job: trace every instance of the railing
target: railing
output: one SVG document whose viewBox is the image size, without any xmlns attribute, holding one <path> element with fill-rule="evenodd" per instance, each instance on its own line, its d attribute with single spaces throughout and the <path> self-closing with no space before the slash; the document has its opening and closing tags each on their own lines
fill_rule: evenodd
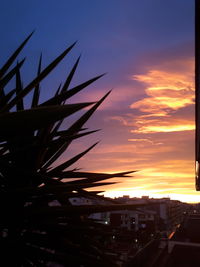
<svg viewBox="0 0 200 267">
<path fill-rule="evenodd" d="M 160 241 L 159 239 L 154 239 L 149 242 L 142 248 L 138 250 L 138 251 L 130 261 L 127 267 L 148 267 L 152 265 L 153 261 L 155 258 L 155 253 L 157 253 Z"/>
</svg>

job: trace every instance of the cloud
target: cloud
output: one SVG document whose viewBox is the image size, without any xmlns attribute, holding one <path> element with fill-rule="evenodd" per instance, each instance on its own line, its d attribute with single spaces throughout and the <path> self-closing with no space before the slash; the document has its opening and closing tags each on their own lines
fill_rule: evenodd
<svg viewBox="0 0 200 267">
<path fill-rule="evenodd" d="M 117 178 L 110 180 L 120 183 L 103 187 L 102 190 L 107 190 L 106 195 L 112 197 L 127 194 L 125 195 L 137 196 L 148 195 L 151 197 L 165 197 L 169 196 L 173 199 L 179 199 L 183 201 L 200 201 L 199 193 L 195 193 L 194 182 L 194 93 L 193 68 L 193 59 L 188 57 L 180 57 L 178 60 L 174 54 L 172 59 L 165 57 L 164 60 L 146 68 L 144 67 L 144 71 L 132 76 L 128 83 L 124 87 L 119 84 L 101 109 L 97 111 L 95 115 L 86 126 L 93 129 L 102 127 L 103 131 L 99 132 L 94 135 L 88 137 L 84 137 L 84 142 L 78 140 L 68 153 L 69 158 L 73 156 L 77 153 L 84 150 L 94 142 L 100 139 L 101 143 L 80 160 L 74 167 L 84 167 L 83 171 L 106 172 L 110 173 L 131 170 L 139 170 L 130 178 Z M 102 96 L 102 92 L 95 90 L 90 94 L 85 94 L 84 101 L 88 101 Z M 136 103 L 132 102 L 136 95 Z"/>
<path fill-rule="evenodd" d="M 182 119 L 178 119 L 174 118 L 174 113 L 189 106 L 194 104 L 194 79 L 193 75 L 194 71 L 193 60 L 190 58 L 180 60 L 175 60 L 170 62 L 171 66 L 175 65 L 177 69 L 172 71 L 168 70 L 162 70 L 162 64 L 160 69 L 150 69 L 146 74 L 133 75 L 132 79 L 145 84 L 145 89 L 146 97 L 131 104 L 130 108 L 139 110 L 142 114 L 138 116 L 135 124 L 137 128 L 131 132 L 146 133 L 183 131 L 194 130 L 194 122 Z M 182 66 L 180 71 L 178 67 L 182 65 L 188 66 L 183 70 Z"/>
<path fill-rule="evenodd" d="M 160 113 L 155 114 L 155 113 L 144 115 L 139 115 L 126 114 L 122 116 L 111 116 L 106 120 L 109 121 L 116 121 L 120 123 L 125 126 L 135 128 L 130 130 L 131 133 L 143 133 L 170 132 L 191 131 L 195 129 L 194 118 L 193 113 L 194 109 L 190 110 L 187 111 L 191 113 L 191 114 L 186 113 L 183 109 L 181 109 L 176 112 L 171 114 L 170 114 L 166 112 Z M 131 138 L 128 140 L 131 141 Z"/>
<path fill-rule="evenodd" d="M 110 116 L 106 120 L 113 120 L 117 121 L 125 126 L 132 127 L 131 133 L 145 133 L 168 132 L 172 132 L 191 131 L 195 129 L 194 122 L 194 61 L 192 57 L 184 58 L 170 60 L 165 62 L 161 62 L 160 65 L 153 66 L 143 74 L 134 75 L 130 76 L 133 81 L 139 83 L 140 87 L 144 87 L 145 94 L 141 94 L 139 100 L 131 104 L 130 105 L 131 110 L 122 115 Z M 132 95 L 128 95 L 130 99 Z"/>
<path fill-rule="evenodd" d="M 146 133 L 165 132 L 173 132 L 186 131 L 190 131 L 195 129 L 194 121 L 190 121 L 183 119 L 178 119 L 171 117 L 169 118 L 165 118 L 164 120 L 158 119 L 154 119 L 150 120 L 146 119 L 140 119 L 135 122 L 136 128 L 135 130 L 131 130 L 132 133 Z"/>
<path fill-rule="evenodd" d="M 149 139 L 140 138 L 136 139 L 138 138 L 130 138 L 132 139 L 128 139 L 128 141 L 133 142 L 145 142 L 149 143 L 153 145 L 160 145 L 164 143 L 160 142 L 155 142 Z"/>
</svg>

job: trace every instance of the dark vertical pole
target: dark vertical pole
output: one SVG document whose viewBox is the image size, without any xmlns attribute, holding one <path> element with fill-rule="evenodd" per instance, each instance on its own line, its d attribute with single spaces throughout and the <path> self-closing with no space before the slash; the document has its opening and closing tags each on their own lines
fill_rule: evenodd
<svg viewBox="0 0 200 267">
<path fill-rule="evenodd" d="M 200 192 L 200 0 L 195 0 L 195 121 L 196 125 L 195 140 L 195 148 L 196 168 L 196 190 Z"/>
</svg>

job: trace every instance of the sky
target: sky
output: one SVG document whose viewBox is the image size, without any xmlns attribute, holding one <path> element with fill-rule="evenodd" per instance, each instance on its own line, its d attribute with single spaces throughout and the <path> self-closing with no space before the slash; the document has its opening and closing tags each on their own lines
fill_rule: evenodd
<svg viewBox="0 0 200 267">
<path fill-rule="evenodd" d="M 49 78 L 42 83 L 43 90 L 42 99 L 49 97 L 63 80 L 77 58 L 81 53 L 81 61 L 72 86 L 103 73 L 107 74 L 73 99 L 73 103 L 80 101 L 95 101 L 99 99 L 112 88 L 112 92 L 86 125 L 91 129 L 102 129 L 89 138 L 85 137 L 75 142 L 59 161 L 63 161 L 99 140 L 99 144 L 75 165 L 85 171 L 106 172 L 110 173 L 124 171 L 137 170 L 132 177 L 112 180 L 120 182 L 103 188 L 106 196 L 113 197 L 127 195 L 138 197 L 145 195 L 152 197 L 168 197 L 186 202 L 200 202 L 200 193 L 195 191 L 194 166 L 194 17 L 194 1 L 190 0 L 83 0 L 51 0 L 19 1 L 3 0 L 1 4 L 0 29 L 2 55 L 0 59 L 0 63 L 4 62 L 8 56 L 31 31 L 35 30 L 34 34 L 21 57 L 26 54 L 24 85 L 34 76 L 37 68 L 37 64 L 41 51 L 43 54 L 44 66 L 52 60 L 68 46 L 74 42 L 78 41 L 72 52 Z"/>
</svg>

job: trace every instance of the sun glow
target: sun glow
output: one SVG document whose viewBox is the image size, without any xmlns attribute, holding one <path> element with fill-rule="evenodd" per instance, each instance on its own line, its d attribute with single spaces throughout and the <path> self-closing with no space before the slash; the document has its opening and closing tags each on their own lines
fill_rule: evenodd
<svg viewBox="0 0 200 267">
<path fill-rule="evenodd" d="M 128 195 L 132 197 L 141 197 L 145 195 L 150 197 L 157 198 L 169 197 L 175 199 L 185 202 L 200 202 L 200 193 L 195 191 L 194 178 L 194 131 L 195 127 L 194 120 L 194 90 L 193 61 L 190 59 L 183 58 L 174 63 L 175 59 L 171 61 L 171 65 L 167 62 L 168 69 L 162 70 L 162 65 L 149 71 L 144 74 L 133 76 L 142 91 L 142 98 L 131 105 L 129 110 L 125 113 L 119 113 L 105 118 L 105 122 L 112 125 L 112 129 L 118 136 L 116 137 L 117 143 L 115 143 L 113 136 L 112 131 L 109 132 L 110 136 L 109 140 L 106 144 L 102 144 L 93 151 L 88 159 L 88 164 L 92 163 L 95 172 L 106 172 L 110 173 L 131 170 L 138 170 L 132 177 L 128 177 L 112 179 L 112 181 L 117 183 L 103 187 L 106 196 L 113 197 Z M 100 159 L 102 163 L 95 163 L 96 159 Z M 120 128 L 120 137 L 118 131 Z"/>
</svg>

